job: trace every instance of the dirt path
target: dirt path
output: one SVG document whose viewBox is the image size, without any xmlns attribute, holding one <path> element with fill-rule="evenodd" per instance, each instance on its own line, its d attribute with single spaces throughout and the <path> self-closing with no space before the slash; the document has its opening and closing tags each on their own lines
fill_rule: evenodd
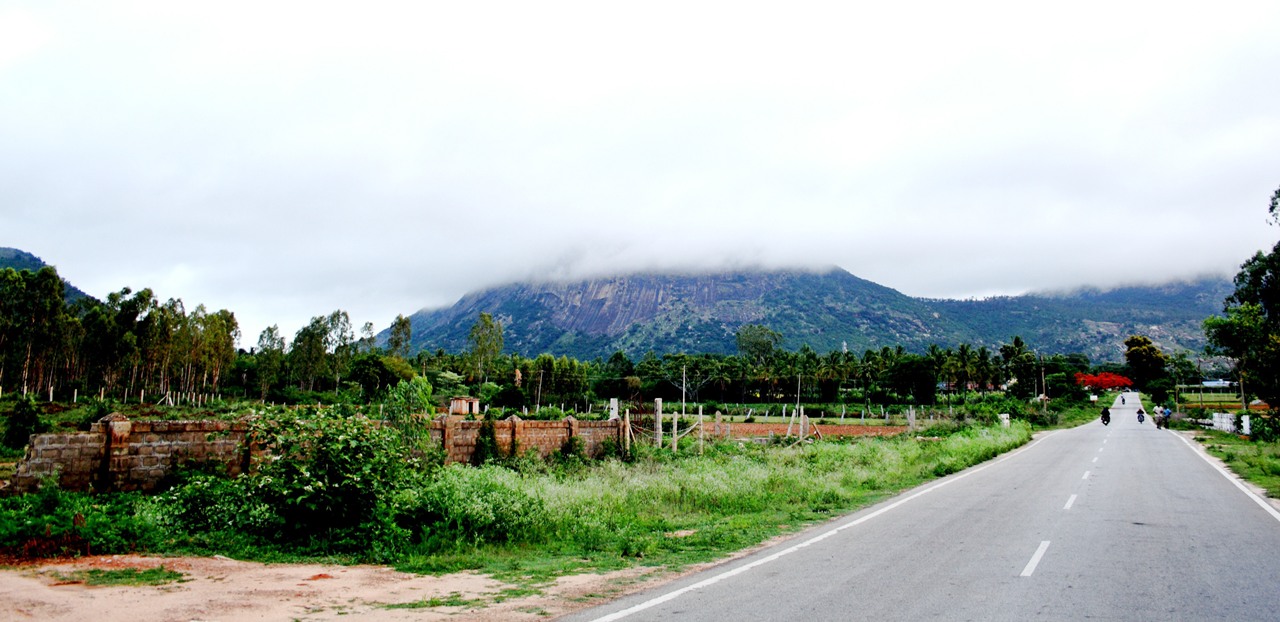
<svg viewBox="0 0 1280 622">
<path fill-rule="evenodd" d="M 676 574 L 649 568 L 638 568 L 606 574 L 563 577 L 537 595 L 519 596 L 514 587 L 470 572 L 434 577 L 402 573 L 383 567 L 310 564 L 261 564 L 221 558 L 167 558 L 132 556 L 98 556 L 0 570 L 0 620 L 124 622 L 154 621 L 323 620 L 507 621 L 544 620 L 674 578 Z M 94 587 L 68 579 L 77 569 L 148 569 L 160 566 L 186 575 L 182 582 L 152 587 Z M 412 608 L 389 608 L 388 605 L 417 605 Z"/>
</svg>

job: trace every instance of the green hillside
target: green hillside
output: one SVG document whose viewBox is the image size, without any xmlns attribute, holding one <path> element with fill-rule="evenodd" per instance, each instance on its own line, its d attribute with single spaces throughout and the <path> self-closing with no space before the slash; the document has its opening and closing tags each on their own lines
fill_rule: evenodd
<svg viewBox="0 0 1280 622">
<path fill-rule="evenodd" d="M 15 248 L 0 247 L 0 270 L 11 268 L 18 271 L 25 270 L 35 272 L 48 265 L 37 256 Z M 86 293 L 72 285 L 63 278 L 65 289 L 64 295 L 67 302 L 73 302 L 80 298 L 89 297 Z"/>
</svg>

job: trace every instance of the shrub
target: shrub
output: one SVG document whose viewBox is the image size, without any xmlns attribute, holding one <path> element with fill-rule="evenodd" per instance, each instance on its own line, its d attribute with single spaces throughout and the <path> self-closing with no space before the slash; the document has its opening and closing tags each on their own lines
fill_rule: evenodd
<svg viewBox="0 0 1280 622">
<path fill-rule="evenodd" d="M 9 497 L 0 497 L 0 554 L 28 558 L 48 557 L 74 554 L 107 553 L 125 553 L 152 547 L 158 543 L 163 531 L 148 512 L 143 497 L 135 493 L 92 495 L 61 490 L 54 480 L 48 480 L 35 493 Z"/>
<path fill-rule="evenodd" d="M 1267 443 L 1271 443 L 1280 441 L 1280 419 L 1270 412 L 1266 415 L 1252 415 L 1250 418 L 1250 436 L 1251 440 Z M 1236 425 L 1239 426 L 1238 420 Z"/>
<path fill-rule="evenodd" d="M 18 397 L 9 416 L 2 441 L 4 446 L 13 449 L 23 449 L 27 444 L 31 435 L 45 432 L 50 429 L 49 424 L 43 420 L 34 399 L 31 395 Z"/>
<path fill-rule="evenodd" d="M 436 472 L 433 478 L 417 488 L 404 490 L 397 503 L 397 524 L 415 532 L 415 537 L 427 551 L 435 552 L 488 543 L 519 542 L 543 539 L 544 535 L 540 528 L 548 523 L 549 516 L 542 501 L 525 491 L 521 476 L 516 472 L 493 465 L 474 468 L 458 465 L 452 465 Z"/>
</svg>

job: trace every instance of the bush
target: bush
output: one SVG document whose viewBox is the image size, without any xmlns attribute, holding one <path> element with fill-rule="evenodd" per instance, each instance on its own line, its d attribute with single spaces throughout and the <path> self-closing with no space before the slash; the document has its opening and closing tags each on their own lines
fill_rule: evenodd
<svg viewBox="0 0 1280 622">
<path fill-rule="evenodd" d="M 544 502 L 525 491 L 521 476 L 516 472 L 496 466 L 471 467 L 452 465 L 436 472 L 435 476 L 419 488 L 403 490 L 398 499 L 396 520 L 399 525 L 416 532 L 414 537 L 429 553 L 488 543 L 520 542 L 544 539 L 543 526 L 550 522 Z"/>
<path fill-rule="evenodd" d="M 1280 441 L 1280 419 L 1273 413 L 1269 413 L 1265 415 L 1251 415 L 1250 420 L 1250 439 L 1256 441 L 1267 443 L 1272 443 Z"/>
<path fill-rule="evenodd" d="M 2 441 L 4 446 L 13 449 L 22 450 L 27 444 L 31 435 L 46 432 L 50 429 L 49 425 L 41 416 L 34 399 L 31 395 L 18 397 L 9 416 Z"/>
<path fill-rule="evenodd" d="M 373 520 L 382 495 L 402 484 L 407 464 L 395 450 L 399 445 L 393 428 L 380 426 L 362 416 L 348 417 L 346 407 L 320 410 L 306 408 L 254 421 L 251 432 L 257 441 L 270 448 L 272 459 L 263 462 L 250 480 L 252 497 L 269 505 L 281 518 L 286 529 L 299 537 L 347 530 Z"/>
<path fill-rule="evenodd" d="M 146 499 L 135 493 L 96 495 L 63 491 L 52 480 L 45 482 L 36 493 L 10 497 L 0 497 L 0 554 L 25 558 L 53 557 L 66 555 L 126 553 L 151 547 L 159 543 L 163 531 L 148 510 Z"/>
</svg>

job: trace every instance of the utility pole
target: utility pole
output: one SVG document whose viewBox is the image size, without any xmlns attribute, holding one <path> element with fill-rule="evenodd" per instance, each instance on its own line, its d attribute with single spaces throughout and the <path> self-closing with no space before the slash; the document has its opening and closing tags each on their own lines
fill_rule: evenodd
<svg viewBox="0 0 1280 622">
<path fill-rule="evenodd" d="M 1047 408 L 1048 394 L 1047 387 L 1045 380 L 1044 358 L 1042 354 L 1040 356 L 1041 378 L 1042 400 L 1041 398 L 1042 408 L 1042 416 L 1047 415 Z"/>
</svg>

